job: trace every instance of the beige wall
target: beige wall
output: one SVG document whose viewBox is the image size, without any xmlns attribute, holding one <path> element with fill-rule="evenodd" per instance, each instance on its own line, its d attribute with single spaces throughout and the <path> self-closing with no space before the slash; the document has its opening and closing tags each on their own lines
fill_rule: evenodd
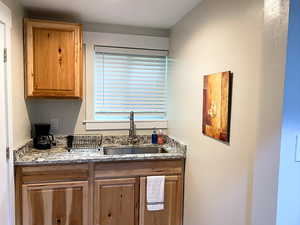
<svg viewBox="0 0 300 225">
<path fill-rule="evenodd" d="M 11 9 L 12 15 L 12 31 L 11 35 L 12 37 L 11 46 L 12 78 L 12 89 L 11 89 L 13 104 L 12 112 L 13 126 L 13 146 L 16 147 L 25 143 L 29 139 L 30 135 L 30 124 L 26 104 L 24 98 L 24 83 L 23 60 L 23 30 L 22 25 L 24 12 L 18 0 L 0 0 L 5 4 Z"/>
<path fill-rule="evenodd" d="M 280 29 L 281 34 L 277 34 L 279 19 L 272 24 L 264 22 L 264 1 L 258 0 L 229 0 L 225 1 L 211 0 L 204 0 L 171 29 L 171 55 L 174 61 L 172 72 L 169 77 L 169 134 L 180 139 L 188 145 L 185 193 L 185 214 L 184 225 L 222 225 L 226 224 L 235 225 L 275 225 L 276 212 L 277 178 L 278 161 L 280 141 L 280 130 L 282 95 L 283 91 L 285 36 L 286 30 Z M 229 70 L 234 73 L 233 84 L 231 134 L 231 141 L 229 145 L 217 141 L 202 134 L 202 101 L 203 75 Z M 276 5 L 269 4 L 279 2 L 269 0 L 267 7 L 271 7 L 276 13 Z M 283 19 L 282 27 L 286 26 Z M 269 46 L 263 48 L 263 43 Z"/>
<path fill-rule="evenodd" d="M 168 29 L 148 28 L 144 27 L 140 27 L 121 25 L 110 24 L 94 23 L 88 23 L 84 22 L 83 25 L 83 30 L 86 31 L 95 32 L 116 33 L 128 34 L 137 35 L 157 36 L 160 37 L 169 37 L 170 33 L 170 30 Z"/>
<path fill-rule="evenodd" d="M 264 7 L 263 45 L 262 52 L 262 72 L 259 78 L 259 102 L 257 103 L 259 108 L 258 128 L 257 135 L 258 139 L 254 165 L 252 219 L 252 223 L 256 225 L 276 224 L 277 199 L 278 187 L 279 164 L 281 141 L 281 131 L 283 104 L 283 99 L 285 72 L 287 44 L 288 17 L 289 13 L 289 0 L 265 0 Z M 285 223 L 291 225 L 290 221 L 285 221 Z"/>
<path fill-rule="evenodd" d="M 122 135 L 128 134 L 128 131 L 95 131 L 87 132 L 83 123 L 86 119 L 85 114 L 85 107 L 86 101 L 70 100 L 42 100 L 36 99 L 38 100 L 32 100 L 29 102 L 30 116 L 31 123 L 49 123 L 52 118 L 59 119 L 59 129 L 53 133 L 57 135 L 66 135 L 74 133 L 80 134 L 91 133 L 98 133 L 106 135 Z M 138 134 L 149 134 L 149 131 L 138 131 Z"/>
</svg>

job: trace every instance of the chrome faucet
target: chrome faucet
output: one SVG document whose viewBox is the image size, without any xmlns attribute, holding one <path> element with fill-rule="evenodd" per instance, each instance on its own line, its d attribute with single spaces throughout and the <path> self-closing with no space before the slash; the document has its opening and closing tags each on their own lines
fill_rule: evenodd
<svg viewBox="0 0 300 225">
<path fill-rule="evenodd" d="M 130 118 L 129 116 L 130 121 L 130 125 L 129 134 L 128 140 L 129 144 L 136 144 L 138 141 L 136 134 L 136 128 L 134 120 L 134 113 L 132 110 L 130 113 Z"/>
</svg>

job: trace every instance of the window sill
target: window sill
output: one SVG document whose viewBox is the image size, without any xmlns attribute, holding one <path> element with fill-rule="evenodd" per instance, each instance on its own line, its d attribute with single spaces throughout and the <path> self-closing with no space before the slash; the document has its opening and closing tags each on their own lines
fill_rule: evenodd
<svg viewBox="0 0 300 225">
<path fill-rule="evenodd" d="M 83 122 L 86 126 L 86 131 L 105 130 L 127 130 L 131 127 L 129 121 L 85 121 Z M 145 130 L 157 128 L 160 129 L 167 129 L 168 124 L 167 120 L 158 120 L 154 121 L 135 121 L 136 129 L 141 130 Z"/>
</svg>

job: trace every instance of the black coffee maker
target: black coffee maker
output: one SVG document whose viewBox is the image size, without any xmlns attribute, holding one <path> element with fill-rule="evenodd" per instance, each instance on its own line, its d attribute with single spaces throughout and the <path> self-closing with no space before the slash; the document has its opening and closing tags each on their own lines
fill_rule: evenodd
<svg viewBox="0 0 300 225">
<path fill-rule="evenodd" d="M 49 133 L 50 131 L 50 124 L 34 124 L 34 135 L 33 142 L 34 148 L 42 150 L 50 149 L 52 145 L 53 143 L 54 145 L 54 139 L 53 135 Z"/>
</svg>

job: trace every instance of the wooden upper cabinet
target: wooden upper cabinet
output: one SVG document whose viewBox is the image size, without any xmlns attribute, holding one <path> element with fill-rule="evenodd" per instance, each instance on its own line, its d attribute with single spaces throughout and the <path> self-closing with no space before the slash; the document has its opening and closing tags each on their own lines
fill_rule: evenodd
<svg viewBox="0 0 300 225">
<path fill-rule="evenodd" d="M 140 177 L 140 204 L 139 221 L 139 225 L 182 225 L 182 212 L 183 208 L 182 207 L 183 195 L 182 180 L 182 176 L 178 175 L 173 176 L 166 176 L 165 187 L 164 210 L 156 211 L 147 211 L 147 187 L 146 185 L 147 181 L 147 177 Z"/>
<path fill-rule="evenodd" d="M 26 56 L 25 60 L 26 86 L 26 97 L 37 97 L 60 98 L 82 98 L 82 32 L 81 25 L 79 24 L 60 22 L 37 20 L 25 19 L 24 24 L 25 46 Z"/>
<path fill-rule="evenodd" d="M 22 185 L 22 203 L 23 221 L 22 225 L 44 225 L 48 224 L 55 225 L 88 225 L 88 182 L 66 182 L 64 183 L 56 183 L 34 184 L 30 184 Z"/>
</svg>

